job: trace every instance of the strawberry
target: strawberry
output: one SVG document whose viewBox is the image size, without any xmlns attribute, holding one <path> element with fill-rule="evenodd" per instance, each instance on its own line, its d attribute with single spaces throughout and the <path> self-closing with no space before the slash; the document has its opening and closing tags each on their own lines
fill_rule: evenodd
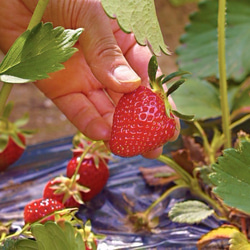
<svg viewBox="0 0 250 250">
<path fill-rule="evenodd" d="M 124 94 L 120 99 L 115 109 L 112 126 L 111 137 L 109 144 L 111 152 L 119 156 L 126 157 L 130 157 L 146 153 L 163 145 L 167 142 L 174 136 L 176 129 L 176 122 L 174 118 L 174 115 L 186 120 L 192 120 L 193 116 L 182 115 L 175 110 L 173 110 L 168 100 L 168 96 L 180 86 L 185 80 L 181 79 L 173 84 L 166 93 L 162 85 L 174 77 L 189 73 L 183 71 L 175 72 L 165 77 L 164 74 L 156 79 L 156 76 L 158 65 L 155 55 L 151 57 L 148 67 L 148 71 L 151 89 L 144 86 L 140 86 L 135 90 L 130 93 Z"/>
<path fill-rule="evenodd" d="M 99 193 L 100 193 L 103 188 L 106 184 L 109 177 L 109 170 L 105 161 L 101 160 L 97 166 L 93 157 L 89 158 L 85 158 L 81 163 L 80 167 L 78 171 L 79 176 L 80 176 L 78 181 L 77 182 L 81 185 L 89 188 L 91 190 L 88 192 L 81 192 L 82 200 L 85 201 L 89 201 Z M 80 157 L 74 157 L 68 162 L 67 169 L 67 175 L 70 179 L 74 174 L 80 161 Z"/>
<path fill-rule="evenodd" d="M 28 121 L 28 116 L 26 115 L 17 120 L 13 123 L 9 121 L 9 116 L 11 111 L 13 107 L 13 103 L 11 102 L 6 105 L 3 114 L 0 118 L 0 171 L 6 170 L 9 166 L 15 162 L 20 158 L 24 151 L 26 146 L 26 141 L 25 137 L 31 134 L 35 131 L 20 129 L 20 127 L 25 125 Z"/>
<path fill-rule="evenodd" d="M 163 98 L 157 93 L 155 93 L 148 88 L 140 85 L 135 91 L 123 95 L 119 101 L 114 113 L 112 129 L 110 142 L 109 142 L 111 151 L 115 154 L 124 157 L 130 157 L 145 153 L 161 146 L 174 136 L 176 127 L 176 123 L 172 113 L 170 117 L 167 116 Z"/>
<path fill-rule="evenodd" d="M 43 220 L 42 220 L 44 217 L 49 215 L 56 211 L 58 211 L 64 209 L 64 205 L 60 202 L 56 200 L 48 198 L 42 198 L 35 200 L 26 205 L 24 209 L 24 218 L 25 224 L 29 223 L 33 223 L 40 220 L 42 224 L 49 220 L 54 220 L 54 216 L 50 216 Z"/>
<path fill-rule="evenodd" d="M 60 202 L 67 208 L 79 208 L 81 204 L 83 204 L 81 197 L 80 191 L 85 192 L 90 191 L 85 187 L 81 186 L 76 182 L 73 183 L 69 178 L 61 176 L 62 177 L 58 177 L 54 178 L 47 182 L 43 192 L 43 197 L 46 198 L 51 198 Z"/>
<path fill-rule="evenodd" d="M 19 133 L 17 134 L 17 138 L 15 138 L 14 140 L 12 136 L 9 136 L 7 145 L 6 145 L 2 151 L 0 151 L 0 171 L 3 171 L 7 169 L 8 167 L 19 159 L 23 153 L 25 148 L 25 138 L 23 134 Z M 18 139 L 19 143 L 19 146 L 16 141 L 17 141 Z M 21 141 L 22 144 L 20 144 Z"/>
</svg>

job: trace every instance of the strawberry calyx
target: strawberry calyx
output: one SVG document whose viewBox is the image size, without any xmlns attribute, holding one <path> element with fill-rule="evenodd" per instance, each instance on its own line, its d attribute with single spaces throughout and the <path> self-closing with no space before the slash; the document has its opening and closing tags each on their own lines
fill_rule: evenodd
<svg viewBox="0 0 250 250">
<path fill-rule="evenodd" d="M 189 121 L 193 120 L 194 116 L 192 115 L 186 115 L 182 114 L 176 110 L 173 110 L 168 98 L 170 94 L 177 90 L 185 81 L 185 79 L 181 79 L 173 83 L 171 87 L 165 92 L 163 85 L 164 84 L 169 81 L 176 77 L 181 76 L 186 74 L 190 74 L 189 72 L 185 71 L 180 71 L 174 72 L 168 75 L 167 76 L 163 75 L 156 77 L 158 68 L 158 63 L 156 57 L 157 56 L 152 56 L 149 62 L 148 67 L 148 74 L 152 91 L 158 94 L 162 99 L 165 105 L 166 114 L 169 118 L 173 119 L 174 118 L 172 114 L 173 114 L 181 119 Z"/>
<path fill-rule="evenodd" d="M 75 136 L 74 136 L 72 141 L 73 147 L 72 152 L 73 150 L 73 155 L 81 158 L 88 159 L 94 158 L 93 159 L 96 167 L 99 168 L 100 159 L 105 165 L 106 165 L 108 161 L 113 159 L 110 152 L 105 145 L 103 141 L 94 141 L 90 139 L 78 131 Z M 81 156 L 84 155 L 84 157 Z"/>
<path fill-rule="evenodd" d="M 84 186 L 80 185 L 77 181 L 79 180 L 80 176 L 78 175 L 77 174 L 75 180 L 72 179 L 67 177 L 61 176 L 54 178 L 53 181 L 56 184 L 51 185 L 50 188 L 54 190 L 54 194 L 57 195 L 64 195 L 63 198 L 62 203 L 65 204 L 67 200 L 71 197 L 79 204 L 83 204 L 84 203 L 82 200 L 81 196 L 81 192 L 88 192 L 91 190 L 90 189 Z"/>
<path fill-rule="evenodd" d="M 82 225 L 81 229 L 78 229 L 78 231 L 81 235 L 85 244 L 86 249 L 97 249 L 97 240 L 101 240 L 105 238 L 106 238 L 106 236 L 99 234 L 95 234 L 92 230 L 91 220 L 87 220 L 84 225 L 83 227 Z"/>
</svg>

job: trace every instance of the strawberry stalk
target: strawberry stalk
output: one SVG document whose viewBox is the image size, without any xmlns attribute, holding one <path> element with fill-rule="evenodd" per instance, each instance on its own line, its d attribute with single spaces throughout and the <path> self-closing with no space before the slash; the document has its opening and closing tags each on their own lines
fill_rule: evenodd
<svg viewBox="0 0 250 250">
<path fill-rule="evenodd" d="M 39 0 L 31 18 L 31 19 L 27 28 L 27 30 L 30 30 L 38 24 L 41 20 L 45 10 L 49 1 L 50 0 Z M 13 87 L 13 84 L 11 83 L 3 83 L 3 85 L 0 92 L 0 117 L 3 114 L 7 100 Z"/>
<path fill-rule="evenodd" d="M 196 195 L 209 204 L 217 210 L 223 213 L 223 211 L 222 209 L 217 202 L 208 195 L 201 190 L 203 189 L 201 189 L 197 179 L 193 177 L 180 166 L 174 161 L 170 158 L 165 155 L 162 155 L 157 158 L 157 159 L 162 162 L 169 166 L 177 172 L 177 173 L 185 183 L 183 187 L 189 187 L 191 191 L 194 195 Z"/>
<path fill-rule="evenodd" d="M 92 147 L 95 147 L 93 146 L 99 142 L 93 141 L 90 145 L 89 144 L 81 155 L 77 166 L 74 174 L 71 179 L 72 181 L 70 187 L 71 188 L 76 181 L 77 180 L 77 176 L 83 160 L 84 160 L 85 157 L 88 153 Z"/>
<path fill-rule="evenodd" d="M 189 72 L 185 71 L 180 71 L 174 72 L 166 76 L 164 75 L 157 77 L 156 76 L 158 68 L 158 64 L 157 61 L 156 56 L 152 56 L 149 62 L 148 67 L 148 73 L 150 81 L 150 84 L 152 91 L 159 94 L 162 98 L 164 102 L 166 111 L 166 115 L 170 118 L 174 118 L 171 115 L 172 112 L 173 114 L 181 119 L 188 121 L 192 121 L 194 117 L 193 115 L 186 115 L 182 114 L 175 110 L 173 110 L 168 98 L 170 94 L 177 90 L 185 81 L 185 79 L 181 79 L 173 83 L 167 91 L 166 94 L 163 87 L 163 83 L 164 84 L 176 77 L 185 75 L 186 74 L 190 74 Z"/>
<path fill-rule="evenodd" d="M 220 100 L 222 112 L 222 124 L 223 134 L 225 135 L 224 148 L 231 148 L 231 144 L 232 144 L 231 140 L 230 119 L 230 114 L 228 102 L 227 86 L 226 71 L 226 65 L 225 44 L 225 26 L 226 20 L 225 22 L 226 8 L 226 0 L 219 0 L 218 19 L 218 52 L 219 70 Z"/>
<path fill-rule="evenodd" d="M 156 206 L 170 195 L 170 194 L 178 189 L 185 188 L 189 188 L 192 194 L 196 195 L 209 204 L 216 210 L 220 212 L 221 214 L 225 214 L 223 210 L 217 202 L 208 195 L 202 191 L 200 187 L 197 179 L 193 177 L 174 161 L 170 158 L 164 155 L 158 156 L 158 160 L 164 163 L 169 166 L 177 172 L 177 173 L 184 182 L 185 183 L 179 184 L 177 185 L 169 189 L 168 189 L 157 199 L 143 212 L 132 214 L 131 218 L 135 219 L 141 223 L 139 224 L 144 226 L 150 224 L 150 220 L 149 218 L 152 211 Z"/>
</svg>

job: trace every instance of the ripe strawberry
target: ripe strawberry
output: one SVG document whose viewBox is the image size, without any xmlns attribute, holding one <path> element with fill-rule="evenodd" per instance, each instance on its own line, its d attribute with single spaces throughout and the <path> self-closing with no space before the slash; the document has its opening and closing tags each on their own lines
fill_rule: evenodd
<svg viewBox="0 0 250 250">
<path fill-rule="evenodd" d="M 56 211 L 58 211 L 64 209 L 64 205 L 58 201 L 53 199 L 47 198 L 42 198 L 35 200 L 26 205 L 24 209 L 24 218 L 25 224 L 29 223 L 33 223 L 51 214 Z M 41 221 L 41 223 L 44 223 L 49 220 L 54 220 L 54 216 L 51 216 Z"/>
<path fill-rule="evenodd" d="M 156 56 L 152 56 L 148 65 L 148 72 L 150 83 L 152 90 L 143 86 L 138 87 L 137 89 L 130 93 L 124 94 L 119 101 L 114 113 L 111 137 L 109 144 L 111 152 L 122 157 L 130 157 L 146 153 L 161 146 L 171 139 L 174 135 L 176 130 L 176 122 L 173 116 L 189 121 L 193 120 L 194 115 L 184 115 L 175 110 L 173 110 L 167 97 L 186 81 L 184 79 L 180 79 L 172 84 L 169 89 L 165 92 L 163 86 L 167 82 L 176 76 L 180 76 L 185 74 L 189 74 L 189 72 L 179 71 L 166 76 L 162 75 L 156 78 L 158 67 Z"/>
<path fill-rule="evenodd" d="M 48 182 L 47 183 L 44 189 L 43 196 L 45 198 L 51 198 L 60 202 L 67 208 L 79 208 L 81 204 L 83 204 L 81 197 L 80 191 L 82 192 L 86 192 L 89 190 L 88 189 L 82 186 L 81 186 L 76 182 L 72 183 L 71 179 L 61 176 L 62 177 L 57 177 L 52 179 Z"/>
<path fill-rule="evenodd" d="M 106 184 L 109 177 L 109 170 L 105 161 L 100 159 L 98 164 L 96 160 L 96 158 L 92 157 L 88 158 L 84 158 L 82 162 L 78 171 L 79 176 L 80 176 L 78 181 L 77 182 L 81 185 L 89 188 L 91 190 L 88 192 L 81 192 L 82 200 L 84 201 L 88 201 L 90 200 L 99 193 L 100 193 L 103 188 Z M 80 160 L 80 157 L 74 157 L 68 162 L 67 169 L 67 176 L 70 178 L 74 175 L 77 168 L 77 166 Z"/>
<path fill-rule="evenodd" d="M 25 147 L 25 136 L 20 133 L 17 134 L 17 135 L 20 141 L 23 145 L 20 144 L 20 142 L 18 146 L 17 142 L 12 138 L 14 137 L 9 136 L 7 146 L 6 144 L 4 148 L 1 152 L 0 150 L 0 171 L 2 171 L 6 170 L 8 166 L 9 166 L 15 162 L 20 158 L 24 151 Z"/>
<path fill-rule="evenodd" d="M 124 157 L 130 157 L 145 153 L 161 146 L 174 136 L 176 124 L 172 114 L 168 117 L 165 106 L 164 100 L 161 95 L 152 91 L 144 86 L 140 86 L 135 90 L 122 96 L 117 105 L 114 113 L 112 129 L 110 142 L 109 143 L 111 151 L 115 154 Z"/>
<path fill-rule="evenodd" d="M 25 143 L 25 136 L 34 133 L 34 131 L 21 129 L 19 128 L 24 125 L 28 122 L 28 118 L 27 114 L 17 120 L 13 123 L 9 121 L 9 117 L 11 112 L 13 108 L 13 103 L 9 102 L 5 107 L 4 111 L 0 119 L 0 171 L 4 171 L 8 167 L 19 159 L 23 153 L 26 147 Z"/>
</svg>

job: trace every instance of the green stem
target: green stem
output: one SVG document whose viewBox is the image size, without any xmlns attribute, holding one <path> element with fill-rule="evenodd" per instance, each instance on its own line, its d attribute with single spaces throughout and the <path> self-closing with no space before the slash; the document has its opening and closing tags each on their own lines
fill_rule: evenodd
<svg viewBox="0 0 250 250">
<path fill-rule="evenodd" d="M 190 185 L 192 183 L 192 179 L 193 179 L 191 175 L 187 172 L 179 165 L 174 161 L 172 159 L 165 155 L 161 155 L 156 159 L 164 163 L 169 166 L 176 171 L 177 174 L 184 180 L 187 185 Z"/>
<path fill-rule="evenodd" d="M 169 166 L 177 172 L 185 183 L 181 185 L 176 186 L 176 189 L 182 187 L 187 187 L 190 189 L 191 193 L 195 195 L 203 200 L 209 204 L 215 209 L 221 213 L 222 213 L 223 215 L 224 211 L 221 206 L 217 203 L 217 201 L 213 199 L 208 195 L 202 191 L 200 187 L 197 179 L 193 177 L 187 172 L 179 165 L 170 158 L 164 155 L 160 155 L 157 159 L 162 162 Z M 153 206 L 153 207 L 166 197 L 168 195 L 164 193 L 162 198 L 159 199 L 154 202 L 150 207 Z M 150 210 L 153 208 L 149 208 L 146 210 Z"/>
<path fill-rule="evenodd" d="M 28 26 L 26 30 L 30 30 L 35 26 L 41 21 L 43 15 L 49 1 L 50 0 L 39 0 L 37 5 L 34 11 Z M 13 87 L 13 84 L 9 83 L 3 83 L 3 85 L 0 91 L 0 115 L 1 117 L 4 111 L 5 107 L 5 106 L 11 91 Z"/>
<path fill-rule="evenodd" d="M 174 191 L 181 188 L 188 188 L 188 186 L 184 184 L 182 185 L 178 185 L 166 190 L 160 197 L 156 200 L 145 210 L 144 215 L 147 216 L 148 216 L 154 207 L 155 207 L 166 198 Z"/>
<path fill-rule="evenodd" d="M 197 180 L 198 179 L 194 179 L 194 181 L 191 187 L 190 188 L 191 193 L 196 196 L 200 198 L 202 200 L 208 204 L 214 208 L 212 209 L 219 211 L 221 215 L 224 215 L 225 213 L 224 209 L 221 207 L 217 200 L 212 199 L 212 198 L 201 189 Z"/>
<path fill-rule="evenodd" d="M 230 129 L 232 129 L 239 125 L 243 123 L 249 119 L 250 119 L 250 114 L 246 115 L 240 119 L 236 121 L 230 125 Z"/>
<path fill-rule="evenodd" d="M 71 184 L 69 188 L 71 188 L 76 181 L 77 176 L 83 160 L 89 151 L 97 142 L 95 141 L 93 142 L 88 146 L 86 148 L 82 154 L 79 160 L 78 164 L 74 173 L 74 175 L 73 175 L 71 180 L 72 180 Z"/>
<path fill-rule="evenodd" d="M 194 121 L 194 124 L 195 126 L 198 130 L 202 138 L 203 142 L 204 148 L 208 156 L 209 160 L 210 163 L 214 163 L 215 161 L 215 157 L 214 152 L 210 145 L 207 137 L 205 132 L 200 124 L 196 121 Z"/>
<path fill-rule="evenodd" d="M 46 8 L 48 4 L 49 0 L 39 0 L 35 9 L 32 16 L 28 26 L 27 30 L 31 30 L 34 27 L 41 21 L 44 14 Z"/>
<path fill-rule="evenodd" d="M 230 148 L 231 146 L 231 140 L 230 119 L 230 114 L 228 102 L 227 88 L 226 69 L 225 38 L 225 27 L 226 5 L 226 0 L 219 0 L 218 19 L 218 54 L 219 68 L 220 90 L 220 100 L 222 112 L 222 125 L 223 133 L 225 136 L 224 148 Z"/>
<path fill-rule="evenodd" d="M 14 84 L 8 83 L 3 83 L 3 85 L 0 91 L 0 118 L 3 115 L 6 103 L 12 89 L 13 85 Z"/>
</svg>

